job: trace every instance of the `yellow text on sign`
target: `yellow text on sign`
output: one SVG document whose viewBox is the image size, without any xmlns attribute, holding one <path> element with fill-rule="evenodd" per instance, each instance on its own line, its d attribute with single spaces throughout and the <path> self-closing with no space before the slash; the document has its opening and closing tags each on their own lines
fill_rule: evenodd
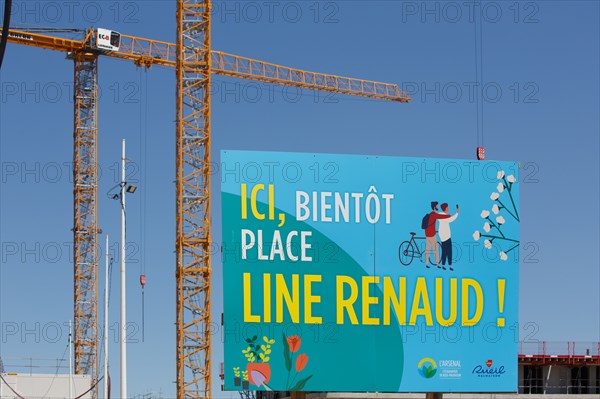
<svg viewBox="0 0 600 399">
<path fill-rule="evenodd" d="M 335 276 L 335 291 L 324 300 L 316 288 L 323 283 L 323 276 L 312 274 L 273 275 L 269 273 L 253 274 L 246 272 L 243 276 L 244 322 L 250 323 L 273 322 L 281 323 L 290 319 L 292 323 L 323 324 L 323 315 L 315 314 L 314 305 L 322 303 L 327 306 L 333 306 L 336 324 L 391 325 L 394 318 L 399 325 L 414 325 L 421 321 L 430 326 L 435 325 L 448 326 L 459 323 L 463 326 L 473 326 L 481 320 L 483 313 L 484 299 L 482 287 L 476 280 L 468 278 L 459 279 L 455 278 L 448 279 L 436 278 L 433 287 L 428 287 L 425 277 L 418 277 L 411 285 L 411 291 L 407 290 L 408 283 L 406 277 L 393 278 L 386 276 L 363 276 L 358 281 L 353 277 L 341 275 Z M 378 285 L 382 289 L 378 295 Z"/>
<path fill-rule="evenodd" d="M 275 185 L 269 184 L 265 190 L 265 184 L 255 184 L 250 191 L 250 210 L 253 217 L 258 220 L 264 220 L 268 216 L 268 220 L 275 220 Z M 241 218 L 244 220 L 248 219 L 248 187 L 245 183 L 241 185 L 241 192 L 240 196 L 241 200 Z M 258 198 L 261 192 L 267 190 L 267 195 L 268 215 L 260 212 L 258 208 Z M 285 222 L 285 213 L 281 212 L 278 216 L 279 222 L 278 227 L 282 227 Z"/>
</svg>

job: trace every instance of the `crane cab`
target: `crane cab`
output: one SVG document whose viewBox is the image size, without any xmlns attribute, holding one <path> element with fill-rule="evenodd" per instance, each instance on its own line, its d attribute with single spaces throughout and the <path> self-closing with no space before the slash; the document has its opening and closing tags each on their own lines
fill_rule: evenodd
<svg viewBox="0 0 600 399">
<path fill-rule="evenodd" d="M 102 51 L 107 51 L 111 52 L 114 51 L 118 51 L 120 46 L 121 37 L 120 33 L 111 30 L 99 28 L 96 31 L 95 44 L 95 49 Z"/>
</svg>

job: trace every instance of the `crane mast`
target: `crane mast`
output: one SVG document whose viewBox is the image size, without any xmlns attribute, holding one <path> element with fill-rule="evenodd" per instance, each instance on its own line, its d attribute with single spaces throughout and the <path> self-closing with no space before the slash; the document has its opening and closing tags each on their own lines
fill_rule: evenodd
<svg viewBox="0 0 600 399">
<path fill-rule="evenodd" d="M 210 80 L 211 76 L 210 1 L 177 0 L 176 113 L 176 327 L 176 341 L 177 398 L 211 398 L 211 335 L 210 331 L 211 309 L 211 272 L 210 155 Z"/>
<path fill-rule="evenodd" d="M 74 128 L 73 173 L 74 225 L 73 229 L 74 251 L 74 368 L 76 374 L 88 374 L 92 376 L 92 381 L 97 381 L 98 375 L 98 228 L 98 210 L 97 206 L 98 178 L 98 56 L 95 54 L 78 51 L 72 54 L 74 65 Z"/>
<path fill-rule="evenodd" d="M 210 83 L 212 74 L 320 91 L 398 102 L 409 102 L 410 98 L 398 85 L 307 71 L 212 50 L 210 32 L 211 0 L 177 0 L 177 39 L 176 44 L 121 34 L 121 45 L 117 51 L 101 51 L 93 46 L 94 29 L 89 29 L 82 41 L 11 29 L 9 33 L 9 42 L 33 47 L 66 52 L 74 63 L 74 257 L 75 373 L 92 375 L 92 385 L 98 381 L 98 214 L 97 201 L 98 179 L 98 60 L 100 55 L 127 60 L 146 68 L 157 65 L 176 69 L 176 339 L 176 378 L 178 398 L 211 398 L 211 258 L 210 127 Z M 97 398 L 97 389 L 92 389 L 93 398 Z"/>
</svg>

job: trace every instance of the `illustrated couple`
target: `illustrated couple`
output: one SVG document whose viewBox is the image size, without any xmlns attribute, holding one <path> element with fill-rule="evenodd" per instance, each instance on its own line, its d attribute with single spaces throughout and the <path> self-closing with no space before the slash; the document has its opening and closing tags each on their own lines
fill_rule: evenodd
<svg viewBox="0 0 600 399">
<path fill-rule="evenodd" d="M 424 217 L 422 227 L 425 231 L 426 240 L 425 257 L 426 268 L 430 268 L 428 264 L 431 250 L 434 252 L 435 264 L 439 268 L 446 270 L 445 265 L 447 260 L 450 271 L 453 271 L 452 264 L 452 247 L 450 223 L 456 220 L 460 211 L 459 205 L 456 206 L 457 210 L 454 215 L 450 215 L 448 211 L 448 204 L 444 202 L 441 206 L 441 212 L 438 213 L 438 201 L 431 202 L 432 211 Z M 439 233 L 442 249 L 442 257 L 440 266 L 436 234 Z M 436 220 L 439 224 L 439 228 L 436 232 Z"/>
</svg>

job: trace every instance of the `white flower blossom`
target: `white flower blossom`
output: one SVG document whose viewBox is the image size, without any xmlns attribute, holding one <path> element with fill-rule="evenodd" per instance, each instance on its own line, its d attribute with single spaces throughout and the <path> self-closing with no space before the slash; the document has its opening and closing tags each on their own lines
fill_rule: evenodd
<svg viewBox="0 0 600 399">
<path fill-rule="evenodd" d="M 479 231 L 475 231 L 473 234 L 473 238 L 476 242 L 477 241 L 480 239 L 481 235 Z"/>
<path fill-rule="evenodd" d="M 498 205 L 496 204 L 494 204 L 492 208 L 492 212 L 497 215 L 499 213 L 500 209 Z"/>
<path fill-rule="evenodd" d="M 505 188 L 503 183 L 501 182 L 500 182 L 497 187 L 498 192 L 501 193 L 503 192 Z"/>
<path fill-rule="evenodd" d="M 490 223 L 486 222 L 483 227 L 484 231 L 486 232 L 490 232 L 491 228 L 491 227 Z"/>
<path fill-rule="evenodd" d="M 497 179 L 502 179 L 504 177 L 505 173 L 503 170 L 499 170 L 501 171 L 498 171 L 497 175 Z"/>
<path fill-rule="evenodd" d="M 507 261 L 508 259 L 508 255 L 504 252 L 500 252 L 500 259 L 503 261 Z"/>
<path fill-rule="evenodd" d="M 506 222 L 504 218 L 502 217 L 504 216 L 499 216 L 496 218 L 496 222 L 500 225 L 504 224 Z"/>
<path fill-rule="evenodd" d="M 495 201 L 499 198 L 499 194 L 497 192 L 493 192 L 490 197 L 491 200 Z"/>
<path fill-rule="evenodd" d="M 515 183 L 516 181 L 516 177 L 515 179 L 514 175 L 510 175 L 507 177 L 507 181 L 510 183 Z"/>
<path fill-rule="evenodd" d="M 484 244 L 486 249 L 491 249 L 492 247 L 492 242 L 489 240 L 485 240 Z"/>
<path fill-rule="evenodd" d="M 483 210 L 481 214 L 481 218 L 485 219 L 489 217 L 490 216 L 490 212 L 486 210 Z"/>
</svg>

